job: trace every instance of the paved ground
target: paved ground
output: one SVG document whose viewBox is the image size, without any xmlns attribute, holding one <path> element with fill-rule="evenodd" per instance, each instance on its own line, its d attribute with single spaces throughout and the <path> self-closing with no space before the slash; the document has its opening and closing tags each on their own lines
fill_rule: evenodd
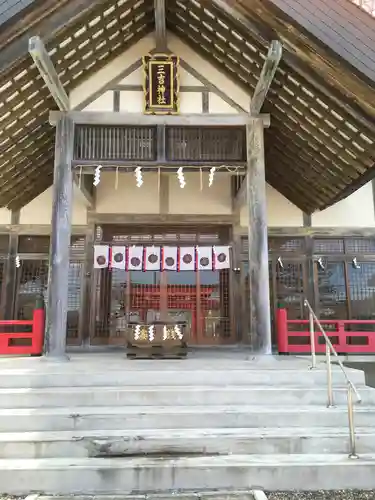
<svg viewBox="0 0 375 500">
<path fill-rule="evenodd" d="M 353 490 L 349 491 L 347 490 L 345 491 L 333 491 L 289 492 L 266 492 L 267 496 L 269 500 L 375 500 L 375 490 L 367 491 L 359 491 Z"/>
</svg>

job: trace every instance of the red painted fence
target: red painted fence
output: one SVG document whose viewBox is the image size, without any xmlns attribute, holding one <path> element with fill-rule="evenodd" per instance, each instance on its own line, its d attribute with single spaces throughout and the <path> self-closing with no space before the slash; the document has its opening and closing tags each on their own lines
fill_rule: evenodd
<svg viewBox="0 0 375 500">
<path fill-rule="evenodd" d="M 41 355 L 43 351 L 44 336 L 45 314 L 44 307 L 40 306 L 34 309 L 32 320 L 0 320 L 0 355 Z M 17 329 L 17 332 L 6 332 L 10 329 Z"/>
<path fill-rule="evenodd" d="M 348 354 L 375 354 L 375 320 L 321 320 L 322 326 L 330 340 L 337 353 Z M 308 320 L 291 320 L 287 318 L 287 309 L 278 309 L 276 319 L 278 350 L 280 354 L 295 353 L 311 353 L 311 346 Z M 315 345 L 317 353 L 325 353 L 325 345 L 323 336 L 315 323 Z"/>
</svg>

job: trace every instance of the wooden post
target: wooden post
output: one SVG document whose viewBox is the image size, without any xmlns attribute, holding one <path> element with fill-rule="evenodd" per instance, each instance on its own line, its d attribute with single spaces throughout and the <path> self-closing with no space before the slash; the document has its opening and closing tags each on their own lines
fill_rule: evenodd
<svg viewBox="0 0 375 500">
<path fill-rule="evenodd" d="M 246 178 L 247 186 L 247 197 L 249 213 L 248 231 L 250 304 L 250 341 L 255 352 L 262 354 L 272 354 L 269 280 L 268 247 L 268 238 L 266 204 L 265 158 L 264 149 L 264 130 L 262 120 L 250 121 L 247 127 L 247 155 L 248 169 Z"/>
<path fill-rule="evenodd" d="M 51 234 L 47 313 L 45 347 L 45 353 L 49 358 L 62 359 L 67 359 L 65 352 L 66 348 L 67 316 L 69 255 L 71 232 L 71 225 L 73 194 L 73 177 L 72 168 L 74 129 L 74 123 L 68 115 L 62 115 L 56 126 L 55 159 L 54 174 L 52 220 Z"/>
<path fill-rule="evenodd" d="M 5 290 L 5 298 L 3 306 L 4 307 L 3 314 L 3 318 L 7 320 L 18 319 L 14 317 L 15 313 L 14 307 L 17 283 L 17 279 L 16 258 L 18 250 L 18 234 L 12 229 L 9 236 L 9 244 L 7 264 L 6 263 L 4 284 Z M 19 210 L 17 211 L 12 211 L 11 216 L 11 226 L 19 224 L 20 212 Z"/>
</svg>

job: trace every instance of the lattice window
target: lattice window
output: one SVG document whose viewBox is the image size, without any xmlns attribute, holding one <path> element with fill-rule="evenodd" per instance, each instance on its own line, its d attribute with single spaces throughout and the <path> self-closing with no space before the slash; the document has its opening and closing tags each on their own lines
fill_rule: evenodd
<svg viewBox="0 0 375 500">
<path fill-rule="evenodd" d="M 300 262 L 295 262 L 291 263 L 283 263 L 283 268 L 276 266 L 276 286 L 275 295 L 277 300 L 278 306 L 284 307 L 288 310 L 288 314 L 291 319 L 302 319 L 304 316 L 304 309 L 303 305 L 304 295 L 304 287 L 303 264 Z"/>
<path fill-rule="evenodd" d="M 102 237 L 104 241 L 115 244 L 157 244 L 162 245 L 166 243 L 169 244 L 181 245 L 191 243 L 212 244 L 227 243 L 229 239 L 229 234 L 227 228 L 215 230 L 209 228 L 207 229 L 194 227 L 178 228 L 169 227 L 164 229 L 160 227 L 150 228 L 150 226 L 145 227 L 141 226 L 136 227 L 104 226 Z"/>
<path fill-rule="evenodd" d="M 282 254 L 285 253 L 294 252 L 299 253 L 304 252 L 305 248 L 305 240 L 302 238 L 272 238 L 272 236 L 269 240 L 269 252 L 273 252 Z"/>
<path fill-rule="evenodd" d="M 345 239 L 345 252 L 351 254 L 359 255 L 364 254 L 375 254 L 375 239 L 367 238 L 359 238 L 355 239 Z"/>
<path fill-rule="evenodd" d="M 26 254 L 34 254 L 38 253 L 43 254 L 49 254 L 50 246 L 50 236 L 33 236 L 20 236 L 19 239 L 18 249 L 19 253 Z"/>
<path fill-rule="evenodd" d="M 85 253 L 85 236 L 72 236 L 71 241 L 70 251 L 70 255 L 71 259 L 83 258 Z"/>
<path fill-rule="evenodd" d="M 318 287 L 319 307 L 319 316 L 323 319 L 348 319 L 348 300 L 345 273 L 345 262 L 327 262 L 324 268 L 317 268 Z"/>
<path fill-rule="evenodd" d="M 73 261 L 69 263 L 68 286 L 68 296 L 67 319 L 67 336 L 70 338 L 77 338 L 79 330 L 79 320 L 81 309 L 81 295 L 83 272 L 83 263 Z"/>
<path fill-rule="evenodd" d="M 314 252 L 318 254 L 339 254 L 344 253 L 344 239 L 332 239 L 329 238 L 325 239 L 314 239 Z"/>
<path fill-rule="evenodd" d="M 200 162 L 204 161 L 208 162 L 242 162 L 246 161 L 246 151 L 245 128 L 201 127 L 167 127 L 166 131 L 167 153 L 167 159 L 171 161 L 184 161 L 191 162 L 195 161 Z"/>
<path fill-rule="evenodd" d="M 348 264 L 349 295 L 351 303 L 351 315 L 352 319 L 375 319 L 375 262 L 360 262 L 358 269 Z"/>
<path fill-rule="evenodd" d="M 45 302 L 47 302 L 48 295 L 47 291 L 48 279 L 48 261 L 44 260 L 21 260 L 21 266 L 17 271 L 17 287 L 16 294 L 17 298 L 16 311 L 16 315 L 17 319 L 32 319 L 32 312 L 34 308 L 36 300 L 38 296 L 43 296 Z"/>
</svg>

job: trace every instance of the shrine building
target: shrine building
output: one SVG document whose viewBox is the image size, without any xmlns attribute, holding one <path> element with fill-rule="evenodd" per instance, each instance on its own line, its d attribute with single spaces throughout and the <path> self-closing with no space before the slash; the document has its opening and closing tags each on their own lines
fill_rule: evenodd
<svg viewBox="0 0 375 500">
<path fill-rule="evenodd" d="M 307 318 L 304 302 L 307 298 L 320 319 L 375 319 L 375 9 L 370 2 L 339 0 L 57 0 L 15 2 L 0 3 L 0 314 L 2 319 L 30 319 L 37 296 L 43 296 L 47 315 L 45 351 L 48 356 L 61 357 L 69 347 L 124 346 L 128 324 L 148 325 L 158 321 L 184 325 L 188 346 L 246 346 L 261 354 L 277 353 L 275 316 L 278 307 L 285 307 L 291 319 Z"/>
</svg>

